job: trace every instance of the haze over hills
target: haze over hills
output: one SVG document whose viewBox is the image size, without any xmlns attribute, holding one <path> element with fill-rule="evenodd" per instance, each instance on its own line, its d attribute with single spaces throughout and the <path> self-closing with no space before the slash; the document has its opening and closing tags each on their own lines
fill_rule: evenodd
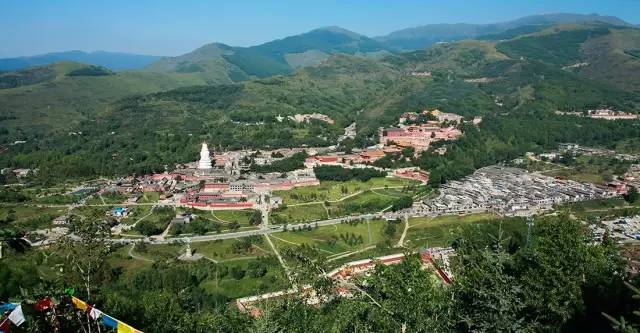
<svg viewBox="0 0 640 333">
<path fill-rule="evenodd" d="M 86 52 L 75 50 L 62 52 L 50 53 L 40 55 L 0 59 L 0 71 L 12 71 L 34 66 L 40 66 L 62 61 L 70 61 L 101 66 L 107 67 L 112 70 L 126 70 L 139 69 L 161 58 L 157 56 L 143 55 L 115 52 L 98 51 L 90 52 Z"/>
<path fill-rule="evenodd" d="M 412 50 L 424 48 L 438 42 L 445 42 L 466 39 L 473 39 L 483 35 L 500 33 L 512 29 L 524 26 L 532 26 L 568 23 L 593 22 L 601 22 L 621 26 L 631 26 L 631 24 L 616 17 L 593 14 L 586 15 L 582 14 L 558 13 L 552 14 L 533 15 L 506 22 L 487 24 L 468 24 L 464 23 L 450 24 L 430 24 L 418 27 L 404 29 L 393 32 L 385 36 L 373 38 L 396 50 Z"/>
</svg>

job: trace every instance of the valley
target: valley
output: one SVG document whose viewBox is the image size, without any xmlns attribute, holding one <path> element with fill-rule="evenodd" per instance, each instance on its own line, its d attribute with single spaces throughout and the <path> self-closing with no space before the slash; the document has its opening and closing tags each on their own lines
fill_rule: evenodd
<svg viewBox="0 0 640 333">
<path fill-rule="evenodd" d="M 12 312 L 20 303 L 30 319 L 18 332 L 51 328 L 56 317 L 68 331 L 96 331 L 113 329 L 107 317 L 133 332 L 227 332 L 372 332 L 532 332 L 615 331 L 607 314 L 633 319 L 635 285 L 638 281 L 640 237 L 640 147 L 639 35 L 639 28 L 612 16 L 548 13 L 494 24 L 430 24 L 371 38 L 333 25 L 251 46 L 236 47 L 213 41 L 183 55 L 164 57 L 102 52 L 62 52 L 0 60 L 0 266 L 0 305 Z M 79 307 L 79 298 L 110 313 L 96 316 Z M 50 303 L 60 307 L 41 312 L 33 305 Z"/>
</svg>

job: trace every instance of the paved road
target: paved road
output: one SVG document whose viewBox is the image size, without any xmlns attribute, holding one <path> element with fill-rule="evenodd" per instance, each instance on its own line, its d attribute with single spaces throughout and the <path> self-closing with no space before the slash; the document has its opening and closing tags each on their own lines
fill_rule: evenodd
<svg viewBox="0 0 640 333">
<path fill-rule="evenodd" d="M 240 238 L 261 235 L 267 235 L 285 231 L 284 225 L 271 225 L 269 228 L 238 232 L 184 237 L 165 239 L 156 238 L 152 237 L 147 240 L 151 244 L 167 244 L 178 241 L 198 242 L 202 242 L 218 240 Z M 313 222 L 290 225 L 287 227 L 300 227 L 304 228 L 308 226 L 312 227 L 319 226 L 325 226 L 339 224 L 345 222 L 364 219 L 382 218 L 384 214 L 365 214 L 363 215 L 344 217 Z M 140 238 L 122 238 L 118 239 L 111 239 L 111 242 L 127 244 L 140 241 Z"/>
</svg>

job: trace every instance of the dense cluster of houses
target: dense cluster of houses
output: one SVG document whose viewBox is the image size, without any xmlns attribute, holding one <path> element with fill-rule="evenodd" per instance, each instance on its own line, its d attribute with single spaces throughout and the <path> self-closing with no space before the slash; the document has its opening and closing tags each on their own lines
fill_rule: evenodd
<svg viewBox="0 0 640 333">
<path fill-rule="evenodd" d="M 416 213 L 429 214 L 439 214 L 470 213 L 490 210 L 507 215 L 521 215 L 526 216 L 548 208 L 555 204 L 613 197 L 617 195 L 616 191 L 609 188 L 596 186 L 592 184 L 558 179 L 535 173 L 530 173 L 522 169 L 494 166 L 478 169 L 474 174 L 459 181 L 451 181 L 441 187 L 439 197 L 427 200 L 412 208 Z"/>
<path fill-rule="evenodd" d="M 322 114 L 316 113 L 312 113 L 314 114 L 297 114 L 290 116 L 287 117 L 288 119 L 297 123 L 307 123 L 311 121 L 312 120 L 316 120 L 325 122 L 329 124 L 334 124 L 335 122 L 333 119 L 328 116 Z M 277 120 L 281 123 L 284 119 L 284 117 L 278 115 Z"/>
<path fill-rule="evenodd" d="M 624 112 L 620 111 L 615 111 L 611 109 L 598 109 L 594 110 L 588 110 L 588 117 L 596 119 L 613 120 L 629 120 L 638 119 L 638 115 Z"/>
</svg>

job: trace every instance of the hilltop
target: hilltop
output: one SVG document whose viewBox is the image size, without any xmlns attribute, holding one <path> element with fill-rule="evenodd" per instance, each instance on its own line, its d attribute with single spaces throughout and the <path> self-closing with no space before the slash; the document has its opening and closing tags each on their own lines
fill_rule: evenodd
<svg viewBox="0 0 640 333">
<path fill-rule="evenodd" d="M 299 67 L 316 65 L 334 53 L 359 54 L 374 54 L 380 52 L 388 51 L 384 45 L 372 39 L 338 27 L 325 27 L 305 33 L 251 47 L 232 47 L 224 44 L 214 43 L 206 45 L 182 56 L 164 58 L 148 66 L 147 70 L 151 71 L 188 73 L 197 73 L 211 77 L 219 77 L 228 82 L 235 82 L 253 78 L 262 78 L 274 75 L 289 74 Z"/>
</svg>

